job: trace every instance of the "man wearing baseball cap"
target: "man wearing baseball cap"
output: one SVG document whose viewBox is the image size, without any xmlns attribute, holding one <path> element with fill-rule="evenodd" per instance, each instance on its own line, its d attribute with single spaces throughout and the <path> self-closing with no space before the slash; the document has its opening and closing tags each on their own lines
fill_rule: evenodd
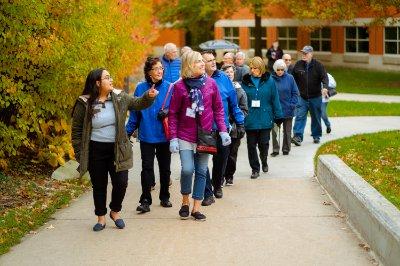
<svg viewBox="0 0 400 266">
<path fill-rule="evenodd" d="M 291 142 L 300 147 L 302 140 L 303 142 L 304 129 L 306 125 L 308 111 L 310 112 L 311 120 L 311 131 L 314 143 L 318 144 L 322 135 L 321 120 L 321 108 L 322 96 L 326 96 L 328 92 L 328 79 L 326 71 L 322 63 L 313 58 L 313 48 L 307 44 L 300 52 L 302 53 L 302 59 L 297 62 L 296 63 L 293 69 L 293 75 L 299 89 L 300 93 L 299 101 L 297 107 L 294 127 L 293 130 L 294 135 Z M 323 88 L 321 90 L 321 82 Z"/>
</svg>

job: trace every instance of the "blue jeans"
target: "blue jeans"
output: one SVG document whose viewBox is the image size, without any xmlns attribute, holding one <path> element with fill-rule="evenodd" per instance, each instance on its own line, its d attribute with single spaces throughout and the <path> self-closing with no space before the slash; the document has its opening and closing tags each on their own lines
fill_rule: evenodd
<svg viewBox="0 0 400 266">
<path fill-rule="evenodd" d="M 298 136 L 303 141 L 304 130 L 306 125 L 308 110 L 310 112 L 311 118 L 311 134 L 314 139 L 318 139 L 322 136 L 321 119 L 321 109 L 322 98 L 321 96 L 317 97 L 308 99 L 303 99 L 301 96 L 296 107 L 296 112 L 295 123 L 293 129 L 294 136 Z"/>
<path fill-rule="evenodd" d="M 192 190 L 192 179 L 193 173 L 195 174 L 194 181 L 193 189 L 192 198 L 196 200 L 203 200 L 206 180 L 206 176 L 207 168 L 208 164 L 209 154 L 195 153 L 191 150 L 180 150 L 181 166 L 181 180 L 180 178 L 181 186 L 181 195 L 187 195 L 191 194 Z"/>
<path fill-rule="evenodd" d="M 321 117 L 324 122 L 326 127 L 331 127 L 330 120 L 329 122 L 327 111 L 327 106 L 329 102 L 322 102 L 321 107 Z"/>
</svg>

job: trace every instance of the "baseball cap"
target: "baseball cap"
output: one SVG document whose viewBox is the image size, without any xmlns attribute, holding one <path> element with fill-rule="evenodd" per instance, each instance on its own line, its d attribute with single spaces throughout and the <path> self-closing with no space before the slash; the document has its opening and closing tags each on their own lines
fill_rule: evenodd
<svg viewBox="0 0 400 266">
<path fill-rule="evenodd" d="M 301 51 L 302 52 L 306 54 L 309 53 L 313 52 L 313 47 L 308 45 L 306 47 L 305 45 Z"/>
</svg>

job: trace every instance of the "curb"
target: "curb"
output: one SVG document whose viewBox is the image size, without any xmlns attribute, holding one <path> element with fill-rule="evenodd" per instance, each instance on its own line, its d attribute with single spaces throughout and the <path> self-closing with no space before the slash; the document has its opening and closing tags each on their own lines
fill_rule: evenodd
<svg viewBox="0 0 400 266">
<path fill-rule="evenodd" d="M 346 212 L 348 219 L 351 224 L 361 235 L 365 239 L 384 265 L 400 265 L 400 211 L 391 203 L 383 197 L 380 193 L 349 167 L 339 158 L 335 155 L 321 155 L 318 157 L 317 170 L 317 178 L 320 183 L 327 191 L 336 202 L 342 211 Z"/>
</svg>

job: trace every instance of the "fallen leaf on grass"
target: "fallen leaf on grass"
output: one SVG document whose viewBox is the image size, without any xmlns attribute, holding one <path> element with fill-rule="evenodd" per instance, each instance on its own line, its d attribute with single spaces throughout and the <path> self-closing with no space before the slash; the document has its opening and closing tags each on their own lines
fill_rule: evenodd
<svg viewBox="0 0 400 266">
<path fill-rule="evenodd" d="M 37 231 L 30 231 L 29 234 L 37 234 Z"/>
<path fill-rule="evenodd" d="M 55 227 L 51 224 L 50 226 L 46 227 L 46 229 L 54 229 Z"/>
</svg>

